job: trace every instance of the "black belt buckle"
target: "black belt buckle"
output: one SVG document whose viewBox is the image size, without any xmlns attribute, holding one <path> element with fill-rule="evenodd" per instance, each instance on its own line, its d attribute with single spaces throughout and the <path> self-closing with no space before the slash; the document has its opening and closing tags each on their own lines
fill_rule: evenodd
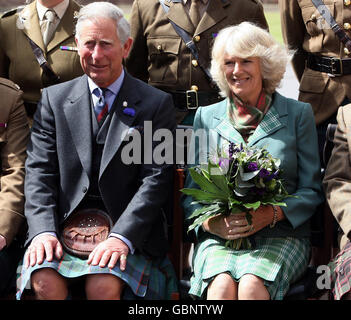
<svg viewBox="0 0 351 320">
<path fill-rule="evenodd" d="M 342 76 L 343 74 L 343 64 L 342 59 L 340 59 L 332 57 L 331 60 L 331 75 L 334 76 Z M 339 69 L 338 67 L 339 64 Z M 340 63 L 337 63 L 338 62 Z"/>
<path fill-rule="evenodd" d="M 196 90 L 187 90 L 186 93 L 186 103 L 187 107 L 189 110 L 193 110 L 198 108 L 198 94 Z"/>
</svg>

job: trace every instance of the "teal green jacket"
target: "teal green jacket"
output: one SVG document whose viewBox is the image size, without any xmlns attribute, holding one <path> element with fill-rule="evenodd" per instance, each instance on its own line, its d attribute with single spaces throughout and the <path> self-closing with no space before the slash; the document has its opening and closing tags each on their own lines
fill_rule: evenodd
<svg viewBox="0 0 351 320">
<path fill-rule="evenodd" d="M 273 96 L 272 105 L 254 132 L 247 141 L 247 146 L 255 146 L 267 149 L 272 156 L 281 160 L 282 178 L 289 194 L 297 196 L 297 198 L 285 198 L 286 207 L 282 207 L 286 219 L 279 222 L 274 228 L 266 227 L 255 234 L 255 236 L 268 237 L 306 237 L 310 236 L 309 220 L 316 210 L 317 206 L 324 201 L 324 196 L 322 191 L 320 165 L 318 150 L 316 129 L 312 110 L 309 104 L 286 98 L 275 92 Z M 194 139 L 188 158 L 195 154 L 194 164 L 198 164 L 200 159 L 205 159 L 201 154 L 203 147 L 207 145 L 207 155 L 217 148 L 223 147 L 230 142 L 246 144 L 241 135 L 231 124 L 227 115 L 227 99 L 210 106 L 198 108 L 194 121 L 194 138 L 199 129 L 205 132 L 206 140 L 200 139 Z M 192 197 L 188 196 L 183 199 L 184 216 L 189 217 L 196 207 L 192 202 Z M 192 188 L 197 187 L 188 174 L 185 186 Z"/>
</svg>

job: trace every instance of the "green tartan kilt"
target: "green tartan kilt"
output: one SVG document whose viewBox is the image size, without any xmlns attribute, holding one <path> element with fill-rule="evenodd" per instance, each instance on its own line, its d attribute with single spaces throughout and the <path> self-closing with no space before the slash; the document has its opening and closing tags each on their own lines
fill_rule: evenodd
<svg viewBox="0 0 351 320">
<path fill-rule="evenodd" d="M 289 285 L 301 277 L 305 271 L 309 262 L 311 249 L 309 239 L 285 238 L 255 238 L 255 247 L 252 249 L 243 249 L 237 250 L 225 247 L 225 240 L 219 238 L 213 235 L 210 235 L 195 247 L 193 259 L 194 273 L 191 279 L 191 287 L 189 293 L 196 298 L 206 298 L 206 291 L 208 286 L 215 276 L 222 273 L 227 273 L 231 275 L 235 282 L 239 282 L 241 277 L 246 274 L 252 274 L 262 278 L 272 300 L 282 300 L 289 288 Z"/>
<path fill-rule="evenodd" d="M 150 259 L 140 254 L 129 254 L 125 271 L 121 271 L 119 267 L 119 261 L 113 269 L 106 267 L 102 268 L 98 266 L 94 266 L 88 265 L 86 260 L 65 253 L 60 261 L 56 259 L 51 262 L 45 261 L 40 265 L 36 264 L 35 266 L 26 269 L 22 260 L 18 269 L 20 272 L 17 277 L 17 289 L 16 298 L 20 301 L 22 293 L 26 289 L 30 289 L 30 278 L 33 271 L 45 268 L 51 268 L 55 270 L 65 278 L 76 278 L 90 274 L 112 274 L 122 279 L 127 285 L 122 298 L 125 299 L 141 299 L 150 300 L 171 299 L 177 296 L 178 292 L 177 281 L 173 266 L 167 257 L 156 259 Z"/>
</svg>

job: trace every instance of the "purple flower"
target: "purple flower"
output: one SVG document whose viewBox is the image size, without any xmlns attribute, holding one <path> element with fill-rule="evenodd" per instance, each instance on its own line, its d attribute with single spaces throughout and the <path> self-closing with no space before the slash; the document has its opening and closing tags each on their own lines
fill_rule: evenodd
<svg viewBox="0 0 351 320">
<path fill-rule="evenodd" d="M 266 169 L 262 168 L 259 173 L 259 177 L 262 178 L 266 178 L 270 176 L 270 172 Z"/>
<path fill-rule="evenodd" d="M 214 164 L 218 164 L 219 163 L 219 159 L 217 154 L 213 154 L 209 156 L 209 159 L 210 163 Z"/>
<path fill-rule="evenodd" d="M 250 162 L 247 167 L 248 170 L 250 171 L 254 171 L 258 170 L 258 167 L 256 162 Z"/>
<path fill-rule="evenodd" d="M 231 142 L 229 145 L 229 152 L 228 150 L 229 154 L 229 158 L 232 158 L 234 153 L 234 149 L 235 149 L 234 143 Z"/>
<path fill-rule="evenodd" d="M 277 170 L 269 176 L 265 178 L 269 181 L 272 181 L 270 180 L 275 179 L 278 177 L 279 173 L 279 169 Z"/>
<path fill-rule="evenodd" d="M 219 160 L 219 164 L 220 168 L 226 172 L 229 168 L 230 161 L 228 160 L 230 159 L 220 157 Z"/>
</svg>

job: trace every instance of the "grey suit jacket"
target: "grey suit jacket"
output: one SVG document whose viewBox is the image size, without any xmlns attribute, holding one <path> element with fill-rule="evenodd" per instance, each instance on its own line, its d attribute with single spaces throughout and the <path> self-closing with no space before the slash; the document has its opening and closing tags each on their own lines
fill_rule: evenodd
<svg viewBox="0 0 351 320">
<path fill-rule="evenodd" d="M 70 81 L 44 89 L 34 120 L 26 165 L 25 193 L 26 197 L 25 212 L 28 221 L 29 231 L 27 243 L 35 236 L 44 231 L 59 232 L 59 227 L 72 213 L 82 200 L 90 186 L 90 175 L 92 163 L 92 138 L 90 94 L 86 75 Z M 174 107 L 170 96 L 126 74 L 122 87 L 115 101 L 116 106 L 112 112 L 110 127 L 106 140 L 101 162 L 98 182 L 104 204 L 114 223 L 112 231 L 128 238 L 139 251 L 151 256 L 161 256 L 167 251 L 166 222 L 161 208 L 172 185 L 172 165 L 151 163 L 152 164 L 124 164 L 121 159 L 122 149 L 129 142 L 122 139 L 135 127 L 140 128 L 144 127 L 144 121 L 151 121 L 153 131 L 162 128 L 174 131 L 175 127 Z M 145 146 L 149 152 L 154 150 L 160 142 L 146 141 Z M 135 112 L 134 116 L 123 113 L 125 101 Z M 141 157 L 145 154 L 141 150 Z"/>
</svg>

